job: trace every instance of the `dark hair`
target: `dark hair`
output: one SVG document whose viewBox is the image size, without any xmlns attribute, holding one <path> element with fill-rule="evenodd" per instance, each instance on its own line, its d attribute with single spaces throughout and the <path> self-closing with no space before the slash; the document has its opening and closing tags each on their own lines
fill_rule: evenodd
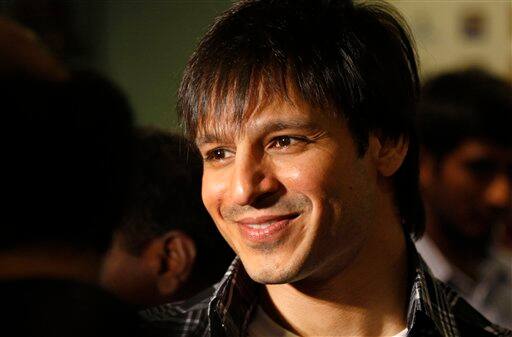
<svg viewBox="0 0 512 337">
<path fill-rule="evenodd" d="M 215 225 L 206 210 L 201 199 L 201 187 L 202 161 L 195 146 L 183 137 L 154 129 L 138 129 L 134 150 L 134 177 L 128 205 L 120 230 L 126 250 L 134 255 L 140 255 L 151 240 L 173 230 L 179 230 L 189 235 L 196 245 L 196 260 L 189 280 L 197 286 L 208 286 L 215 282 L 219 281 L 234 257 L 234 253 L 218 232 Z"/>
<path fill-rule="evenodd" d="M 439 160 L 456 148 L 461 142 L 469 138 L 481 139 L 508 148 L 512 147 L 512 138 L 509 133 L 512 125 L 512 86 L 507 82 L 479 69 L 469 69 L 443 74 L 430 80 L 424 86 L 420 103 L 417 121 L 421 145 L 438 160 Z"/>
<path fill-rule="evenodd" d="M 185 70 L 178 97 L 178 111 L 187 134 L 194 138 L 209 116 L 216 116 L 226 111 L 226 107 L 231 103 L 232 119 L 240 125 L 260 97 L 289 97 L 290 86 L 312 107 L 328 111 L 345 119 L 362 155 L 367 151 L 369 132 L 378 132 L 383 140 L 396 140 L 401 136 L 409 140 L 409 150 L 404 163 L 394 177 L 395 197 L 404 225 L 413 236 L 420 237 L 424 226 L 424 213 L 418 187 L 418 150 L 414 127 L 414 111 L 419 89 L 419 82 L 413 44 L 405 24 L 399 15 L 387 5 L 380 3 L 354 5 L 349 0 L 250 0 L 239 2 L 217 19 L 192 56 Z M 219 124 L 207 126 L 222 128 Z"/>
<path fill-rule="evenodd" d="M 3 129 L 1 145 L 2 149 L 2 233 L 0 241 L 0 249 L 9 249 L 30 245 L 66 245 L 81 250 L 91 250 L 104 253 L 110 245 L 113 230 L 118 225 L 123 211 L 125 190 L 128 182 L 131 163 L 132 117 L 131 109 L 121 92 L 107 81 L 92 73 L 78 72 L 73 74 L 69 80 L 57 82 L 18 76 L 10 78 L 2 77 L 0 84 Z"/>
</svg>

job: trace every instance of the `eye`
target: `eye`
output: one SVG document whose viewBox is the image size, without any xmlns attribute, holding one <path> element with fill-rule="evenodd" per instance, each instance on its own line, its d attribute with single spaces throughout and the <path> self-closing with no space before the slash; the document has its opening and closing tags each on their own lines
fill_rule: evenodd
<svg viewBox="0 0 512 337">
<path fill-rule="evenodd" d="M 294 139 L 292 137 L 288 136 L 281 136 L 274 138 L 271 143 L 271 146 L 275 148 L 285 148 L 291 145 Z"/>
<path fill-rule="evenodd" d="M 269 149 L 282 150 L 286 150 L 287 153 L 292 150 L 297 150 L 301 149 L 306 145 L 312 142 L 309 138 L 302 136 L 293 136 L 283 135 L 272 138 L 268 146 Z"/>
<path fill-rule="evenodd" d="M 470 171 L 470 172 L 476 176 L 482 177 L 490 176 L 494 174 L 498 169 L 496 163 L 490 160 L 485 159 L 481 159 L 479 160 L 475 160 L 470 162 L 466 164 L 466 166 Z"/>
<path fill-rule="evenodd" d="M 209 151 L 207 151 L 205 157 L 204 155 L 204 160 L 207 161 L 221 161 L 226 159 L 232 156 L 233 154 L 229 151 L 223 148 L 216 148 Z"/>
</svg>

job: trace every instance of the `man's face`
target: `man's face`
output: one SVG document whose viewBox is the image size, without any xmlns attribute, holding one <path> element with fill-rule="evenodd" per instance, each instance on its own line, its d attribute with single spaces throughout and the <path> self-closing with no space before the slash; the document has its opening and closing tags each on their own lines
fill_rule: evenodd
<svg viewBox="0 0 512 337">
<path fill-rule="evenodd" d="M 512 149 L 508 149 L 477 139 L 470 139 L 463 142 L 441 160 L 433 171 L 432 182 L 426 191 L 425 197 L 433 213 L 439 220 L 444 229 L 459 239 L 464 239 L 482 244 L 482 239 L 489 238 L 494 225 L 503 221 L 512 207 Z"/>
<path fill-rule="evenodd" d="M 376 171 L 367 155 L 358 157 L 356 146 L 343 120 L 314 111 L 302 103 L 274 102 L 268 106 L 251 114 L 240 130 L 230 121 L 216 120 L 217 125 L 224 122 L 222 132 L 199 132 L 197 143 L 205 160 L 202 195 L 205 205 L 222 234 L 240 257 L 249 275 L 256 281 L 263 283 L 287 283 L 301 280 L 307 277 L 328 277 L 333 267 L 340 271 L 352 261 L 362 247 L 372 222 L 375 205 Z"/>
</svg>

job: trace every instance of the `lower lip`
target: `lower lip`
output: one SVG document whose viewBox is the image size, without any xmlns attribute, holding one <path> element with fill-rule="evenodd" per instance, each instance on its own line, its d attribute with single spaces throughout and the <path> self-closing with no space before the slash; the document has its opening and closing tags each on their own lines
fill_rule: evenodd
<svg viewBox="0 0 512 337">
<path fill-rule="evenodd" d="M 242 235 L 248 240 L 256 243 L 269 242 L 273 241 L 278 239 L 279 237 L 285 230 L 293 219 L 290 218 L 277 221 L 268 226 L 263 227 L 259 228 L 250 227 L 245 224 L 238 224 Z"/>
</svg>

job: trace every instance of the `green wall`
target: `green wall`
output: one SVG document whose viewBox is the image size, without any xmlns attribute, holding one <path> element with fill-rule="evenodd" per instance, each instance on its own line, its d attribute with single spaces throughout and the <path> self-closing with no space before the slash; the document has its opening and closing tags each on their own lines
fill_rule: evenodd
<svg viewBox="0 0 512 337">
<path fill-rule="evenodd" d="M 97 48 L 98 68 L 117 83 L 127 94 L 135 110 L 138 125 L 153 125 L 168 129 L 177 129 L 177 121 L 175 109 L 176 93 L 184 66 L 199 40 L 215 17 L 230 6 L 231 1 L 107 1 L 101 4 L 102 27 Z"/>
</svg>

